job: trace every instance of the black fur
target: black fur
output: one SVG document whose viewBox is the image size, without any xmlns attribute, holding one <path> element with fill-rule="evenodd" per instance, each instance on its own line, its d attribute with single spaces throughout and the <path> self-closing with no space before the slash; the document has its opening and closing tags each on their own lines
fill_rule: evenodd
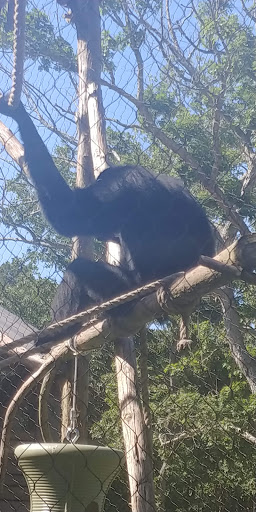
<svg viewBox="0 0 256 512">
<path fill-rule="evenodd" d="M 74 314 L 87 309 L 96 304 L 107 301 L 110 298 L 126 292 L 132 286 L 132 282 L 126 274 L 119 267 L 110 265 L 101 261 L 96 262 L 87 260 L 80 257 L 70 263 L 67 270 L 64 274 L 62 281 L 53 300 L 52 307 L 52 312 L 53 320 L 57 322 Z"/>
<path fill-rule="evenodd" d="M 111 240 L 118 237 L 123 247 L 128 249 L 132 262 L 141 284 L 193 267 L 201 254 L 212 256 L 214 251 L 213 235 L 208 221 L 202 208 L 184 187 L 180 181 L 168 176 L 156 176 L 141 166 L 128 166 L 112 167 L 103 172 L 94 184 L 86 188 L 71 190 L 59 173 L 42 140 L 22 104 L 15 110 L 7 106 L 3 98 L 0 102 L 0 112 L 12 117 L 17 121 L 24 144 L 25 158 L 32 180 L 36 188 L 41 205 L 47 218 L 58 233 L 68 237 L 79 235 L 90 235 L 102 240 Z M 106 264 L 91 262 L 79 258 L 68 267 L 53 304 L 53 316 L 56 321 L 78 312 L 91 305 L 119 294 L 134 286 L 134 279 L 130 279 L 121 270 Z"/>
</svg>

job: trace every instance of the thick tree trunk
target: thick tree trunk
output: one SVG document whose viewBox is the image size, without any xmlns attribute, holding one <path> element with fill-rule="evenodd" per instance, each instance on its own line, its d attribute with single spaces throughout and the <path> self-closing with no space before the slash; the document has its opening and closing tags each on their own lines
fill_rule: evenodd
<svg viewBox="0 0 256 512">
<path fill-rule="evenodd" d="M 131 497 L 131 507 L 133 512 L 151 512 L 155 511 L 152 459 L 148 451 L 147 434 L 147 428 L 144 421 L 143 411 L 138 389 L 138 381 L 134 342 L 132 338 L 121 338 L 115 344 L 115 350 L 116 356 L 115 360 L 118 385 L 118 393 L 125 447 L 126 458 Z"/>
<path fill-rule="evenodd" d="M 101 50 L 101 23 L 99 7 L 99 0 L 89 1 L 91 0 L 77 0 L 73 11 L 74 21 L 77 29 L 78 45 L 78 58 L 81 62 L 82 66 L 78 64 L 79 80 L 84 93 L 86 94 L 87 100 L 86 104 L 88 109 L 89 135 L 91 154 L 93 163 L 94 175 L 96 177 L 107 167 L 106 160 L 107 151 L 106 146 L 106 136 L 100 80 L 102 63 Z M 81 92 L 79 91 L 79 99 Z M 80 55 L 84 56 L 81 59 Z"/>
<path fill-rule="evenodd" d="M 141 512 L 152 511 L 154 506 L 154 495 L 152 465 L 152 460 L 147 450 L 147 432 L 145 427 L 143 413 L 138 391 L 138 385 L 136 359 L 134 355 L 134 344 L 131 338 L 117 340 L 116 345 L 116 353 L 117 382 L 128 474 L 130 486 L 132 508 L 133 512 Z M 101 34 L 99 4 L 98 0 L 92 1 L 77 1 L 77 9 L 73 11 L 78 37 L 78 54 L 84 55 L 83 62 L 84 69 L 79 68 L 79 76 L 83 95 L 87 86 L 87 102 L 91 152 L 94 171 L 96 177 L 107 167 L 106 160 L 107 152 L 106 135 L 100 82 L 101 70 Z M 113 243 L 108 248 L 108 262 L 112 259 Z M 78 92 L 80 99 L 81 91 Z"/>
<path fill-rule="evenodd" d="M 77 166 L 76 187 L 83 188 L 91 184 L 95 180 L 91 150 L 91 140 L 90 125 L 88 115 L 88 83 L 90 79 L 91 59 L 86 40 L 87 38 L 87 24 L 78 14 L 77 8 L 75 14 L 77 33 L 78 79 L 78 99 L 77 122 L 78 139 L 77 158 Z M 89 356 L 80 357 L 78 360 L 77 403 L 79 436 L 79 442 L 88 442 L 88 421 L 89 381 Z M 69 416 L 71 405 L 72 383 L 68 382 L 69 369 L 67 369 L 67 379 L 64 385 L 62 396 L 62 441 L 70 421 Z M 72 260 L 80 256 L 90 259 L 93 259 L 93 240 L 87 237 L 77 237 L 73 239 Z M 67 366 L 71 365 L 74 361 L 70 361 Z M 65 393 L 65 389 L 70 391 Z"/>
</svg>

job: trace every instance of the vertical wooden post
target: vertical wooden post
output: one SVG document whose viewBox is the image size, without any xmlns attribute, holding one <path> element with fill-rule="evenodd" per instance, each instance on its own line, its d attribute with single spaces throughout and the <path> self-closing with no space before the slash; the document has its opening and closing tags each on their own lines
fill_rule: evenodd
<svg viewBox="0 0 256 512">
<path fill-rule="evenodd" d="M 88 22 L 84 25 L 79 23 L 78 2 L 74 9 L 76 23 L 78 36 L 77 45 L 78 69 L 78 98 L 77 121 L 78 140 L 77 157 L 77 167 L 76 184 L 77 188 L 83 188 L 91 184 L 95 179 L 91 151 L 91 138 L 89 121 L 88 116 L 88 93 L 87 86 L 89 78 L 88 74 L 90 69 L 85 32 Z M 79 442 L 88 442 L 88 424 L 87 419 L 88 415 L 89 387 L 89 356 L 84 356 L 78 359 L 77 405 L 78 413 L 78 424 L 80 435 Z M 73 239 L 72 259 L 82 256 L 88 259 L 93 259 L 93 240 L 87 237 L 77 237 Z M 67 427 L 69 423 L 69 416 L 68 412 L 71 406 L 70 395 L 67 391 L 72 389 L 68 376 L 69 371 L 67 368 L 67 381 L 63 384 L 62 403 L 62 441 L 65 435 Z M 72 361 L 66 366 L 69 366 L 74 362 Z"/>
<path fill-rule="evenodd" d="M 78 67 L 79 79 L 81 90 L 79 90 L 79 100 L 81 92 L 86 94 L 87 100 L 86 104 L 88 117 L 89 127 L 88 133 L 90 142 L 90 152 L 92 160 L 93 175 L 96 177 L 107 167 L 106 158 L 107 153 L 106 136 L 102 97 L 100 81 L 102 62 L 101 49 L 101 23 L 99 7 L 99 0 L 77 0 L 72 10 L 77 31 L 78 45 Z"/>
<path fill-rule="evenodd" d="M 136 512 L 153 512 L 155 508 L 153 479 L 152 462 L 151 454 L 147 450 L 147 435 L 138 388 L 137 367 L 133 340 L 128 338 L 117 340 L 115 345 L 116 353 L 116 368 L 119 400 L 129 481 L 130 485 L 132 510 Z M 89 121 L 89 131 L 85 133 L 90 134 L 90 149 L 95 177 L 107 167 L 106 159 L 107 151 L 106 137 L 100 80 L 102 62 L 101 49 L 101 25 L 99 6 L 99 0 L 74 0 L 72 7 L 73 20 L 76 26 L 78 42 L 78 67 L 80 88 L 79 89 L 79 102 L 81 95 L 87 94 L 87 99 L 84 103 L 87 107 L 88 118 L 85 111 L 81 112 L 81 121 Z M 79 146 L 89 140 L 86 136 L 79 142 Z M 88 130 L 85 124 L 83 129 Z"/>
<path fill-rule="evenodd" d="M 132 338 L 122 338 L 115 343 L 116 362 L 116 368 L 118 387 L 118 394 L 125 448 L 128 475 L 131 497 L 131 507 L 133 512 L 155 512 L 155 503 L 153 477 L 152 459 L 148 449 L 149 445 L 147 435 L 147 428 L 145 425 L 143 412 L 138 387 L 138 381 L 136 360 L 134 343 Z"/>
</svg>

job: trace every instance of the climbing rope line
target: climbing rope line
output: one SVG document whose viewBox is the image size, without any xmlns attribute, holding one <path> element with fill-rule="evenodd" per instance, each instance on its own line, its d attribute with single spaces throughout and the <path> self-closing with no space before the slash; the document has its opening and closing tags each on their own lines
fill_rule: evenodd
<svg viewBox="0 0 256 512">
<path fill-rule="evenodd" d="M 26 0 L 15 0 L 14 7 L 14 19 L 13 42 L 13 62 L 12 81 L 12 85 L 8 101 L 9 106 L 16 107 L 19 103 L 22 91 L 23 78 L 24 62 L 25 38 L 25 22 L 26 4 Z"/>
</svg>

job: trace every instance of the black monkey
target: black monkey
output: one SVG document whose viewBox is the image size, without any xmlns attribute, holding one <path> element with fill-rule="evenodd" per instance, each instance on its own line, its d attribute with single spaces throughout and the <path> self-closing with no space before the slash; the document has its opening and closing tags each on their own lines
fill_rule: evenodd
<svg viewBox="0 0 256 512">
<path fill-rule="evenodd" d="M 196 265 L 200 254 L 212 256 L 214 252 L 214 242 L 211 228 L 203 209 L 177 179 L 164 175 L 156 176 L 141 166 L 125 166 L 111 167 L 102 173 L 95 182 L 87 188 L 71 190 L 59 173 L 48 151 L 29 116 L 21 103 L 15 110 L 7 105 L 3 97 L 0 101 L 0 112 L 14 119 L 18 124 L 20 133 L 24 144 L 25 160 L 45 215 L 57 232 L 67 237 L 78 235 L 90 235 L 102 240 L 108 241 L 118 238 L 123 249 L 128 251 L 141 285 L 173 273 L 191 268 Z M 76 313 L 94 304 L 118 295 L 135 286 L 134 276 L 128 271 L 100 262 L 92 262 L 79 258 L 71 263 L 58 290 L 53 306 L 55 321 Z"/>
<path fill-rule="evenodd" d="M 69 265 L 58 288 L 52 303 L 52 317 L 53 321 L 57 322 L 97 304 L 124 293 L 131 288 L 136 288 L 136 283 L 125 270 L 101 261 L 95 262 L 79 257 L 72 261 Z M 125 306 L 119 306 L 119 314 L 121 307 L 125 312 Z M 73 327 L 71 327 L 70 335 L 73 335 Z"/>
</svg>

